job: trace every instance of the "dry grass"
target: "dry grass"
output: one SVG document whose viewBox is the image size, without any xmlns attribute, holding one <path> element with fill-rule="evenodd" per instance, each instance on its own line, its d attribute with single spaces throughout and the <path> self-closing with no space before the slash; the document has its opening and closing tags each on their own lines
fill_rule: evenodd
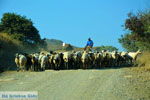
<svg viewBox="0 0 150 100">
<path fill-rule="evenodd" d="M 143 66 L 150 67 L 150 52 L 144 52 L 141 57 L 140 56 L 137 60 L 137 62 L 141 64 L 141 66 Z"/>
<path fill-rule="evenodd" d="M 148 52 L 144 52 L 141 56 L 137 58 L 138 67 L 134 68 L 135 71 L 141 72 L 150 71 L 150 52 L 146 51 Z"/>
<path fill-rule="evenodd" d="M 14 44 L 18 46 L 22 45 L 21 44 L 20 42 L 12 38 L 11 37 L 9 34 L 5 33 L 0 33 L 0 39 L 1 43 L 4 42 L 2 43 L 7 43 L 11 45 L 15 45 Z"/>
</svg>

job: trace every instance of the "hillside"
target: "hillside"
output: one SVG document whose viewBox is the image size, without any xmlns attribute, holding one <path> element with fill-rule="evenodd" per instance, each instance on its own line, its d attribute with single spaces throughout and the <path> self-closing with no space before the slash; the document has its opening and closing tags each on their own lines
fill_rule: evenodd
<svg viewBox="0 0 150 100">
<path fill-rule="evenodd" d="M 48 51 L 51 50 L 53 51 L 58 50 L 64 50 L 62 49 L 68 50 L 66 49 L 70 48 L 70 50 L 74 50 L 75 48 L 79 48 L 77 47 L 76 47 L 70 44 L 66 44 L 66 47 L 62 47 L 63 41 L 55 39 L 47 39 L 45 40 L 47 44 L 47 47 Z"/>
<path fill-rule="evenodd" d="M 47 49 L 50 50 L 58 50 L 62 49 L 62 45 L 63 41 L 54 39 L 47 39 L 45 40 L 47 44 Z"/>
<path fill-rule="evenodd" d="M 20 41 L 16 39 L 14 39 L 14 35 L 12 35 L 5 33 L 0 33 L 0 63 L 1 61 L 0 66 L 0 72 L 4 70 L 14 69 L 16 66 L 14 61 L 15 55 L 16 53 L 20 52 L 24 52 L 29 53 L 36 52 L 40 51 L 40 46 L 36 45 L 38 46 L 33 45 L 35 46 L 27 45 L 22 45 L 24 44 Z"/>
<path fill-rule="evenodd" d="M 0 66 L 1 71 L 0 69 L 1 72 L 3 69 L 8 69 L 9 67 L 7 66 L 11 66 L 14 65 L 14 61 L 13 58 L 15 57 L 15 53 L 19 51 L 21 51 L 22 46 L 20 42 L 13 39 L 9 36 L 6 34 L 0 34 L 0 63 L 1 61 Z"/>
<path fill-rule="evenodd" d="M 119 50 L 115 47 L 111 46 L 102 46 L 104 45 L 101 46 L 93 47 L 94 50 L 99 51 L 106 50 L 111 51 L 115 51 Z"/>
<path fill-rule="evenodd" d="M 106 50 L 111 51 L 117 51 L 118 49 L 118 48 L 111 46 L 105 46 L 101 45 L 103 46 L 97 46 L 93 47 L 93 50 L 98 51 Z M 76 51 L 83 50 L 85 49 L 83 48 L 75 48 L 74 50 Z"/>
</svg>

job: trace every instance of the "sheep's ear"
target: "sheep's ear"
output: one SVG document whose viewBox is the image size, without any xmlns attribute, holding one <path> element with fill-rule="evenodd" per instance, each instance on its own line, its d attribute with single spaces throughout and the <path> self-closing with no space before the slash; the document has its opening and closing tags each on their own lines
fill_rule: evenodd
<svg viewBox="0 0 150 100">
<path fill-rule="evenodd" d="M 137 52 L 141 52 L 141 50 L 139 48 Z"/>
<path fill-rule="evenodd" d="M 141 53 L 142 53 L 140 49 L 138 50 L 140 54 Z"/>
<path fill-rule="evenodd" d="M 15 56 L 18 56 L 20 54 L 16 53 Z"/>
</svg>

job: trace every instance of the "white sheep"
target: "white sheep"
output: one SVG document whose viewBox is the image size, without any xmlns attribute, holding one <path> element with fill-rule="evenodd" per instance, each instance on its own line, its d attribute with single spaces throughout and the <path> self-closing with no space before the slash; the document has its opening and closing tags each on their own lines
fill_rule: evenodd
<svg viewBox="0 0 150 100">
<path fill-rule="evenodd" d="M 84 53 L 82 55 L 81 60 L 83 65 L 83 69 L 87 69 L 89 66 L 90 60 L 90 56 L 85 50 Z"/>
<path fill-rule="evenodd" d="M 60 69 L 61 62 L 61 58 L 59 53 L 58 53 L 54 55 L 53 61 L 55 68 L 53 69 L 58 69 L 56 70 Z"/>
<path fill-rule="evenodd" d="M 64 52 L 63 54 L 63 58 L 66 69 L 70 68 L 69 67 L 69 64 L 72 64 L 71 59 L 73 58 L 73 54 L 69 52 Z"/>
<path fill-rule="evenodd" d="M 48 64 L 48 57 L 44 55 L 45 56 L 42 56 L 40 61 L 42 62 L 40 62 L 42 71 L 45 71 L 45 69 Z"/>
<path fill-rule="evenodd" d="M 129 51 L 128 56 L 132 58 L 132 62 L 135 61 L 138 55 L 141 54 L 140 50 L 136 51 L 138 52 L 130 52 Z"/>
<path fill-rule="evenodd" d="M 27 59 L 24 55 L 20 54 L 16 54 L 15 62 L 18 68 L 17 72 L 18 71 L 20 70 L 25 71 L 26 67 Z"/>
</svg>

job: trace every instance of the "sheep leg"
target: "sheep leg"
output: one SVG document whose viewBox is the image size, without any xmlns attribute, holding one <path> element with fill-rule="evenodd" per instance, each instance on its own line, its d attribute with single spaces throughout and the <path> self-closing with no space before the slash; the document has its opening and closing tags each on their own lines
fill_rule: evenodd
<svg viewBox="0 0 150 100">
<path fill-rule="evenodd" d="M 20 67 L 18 65 L 17 70 L 18 73 L 20 71 Z"/>
</svg>

